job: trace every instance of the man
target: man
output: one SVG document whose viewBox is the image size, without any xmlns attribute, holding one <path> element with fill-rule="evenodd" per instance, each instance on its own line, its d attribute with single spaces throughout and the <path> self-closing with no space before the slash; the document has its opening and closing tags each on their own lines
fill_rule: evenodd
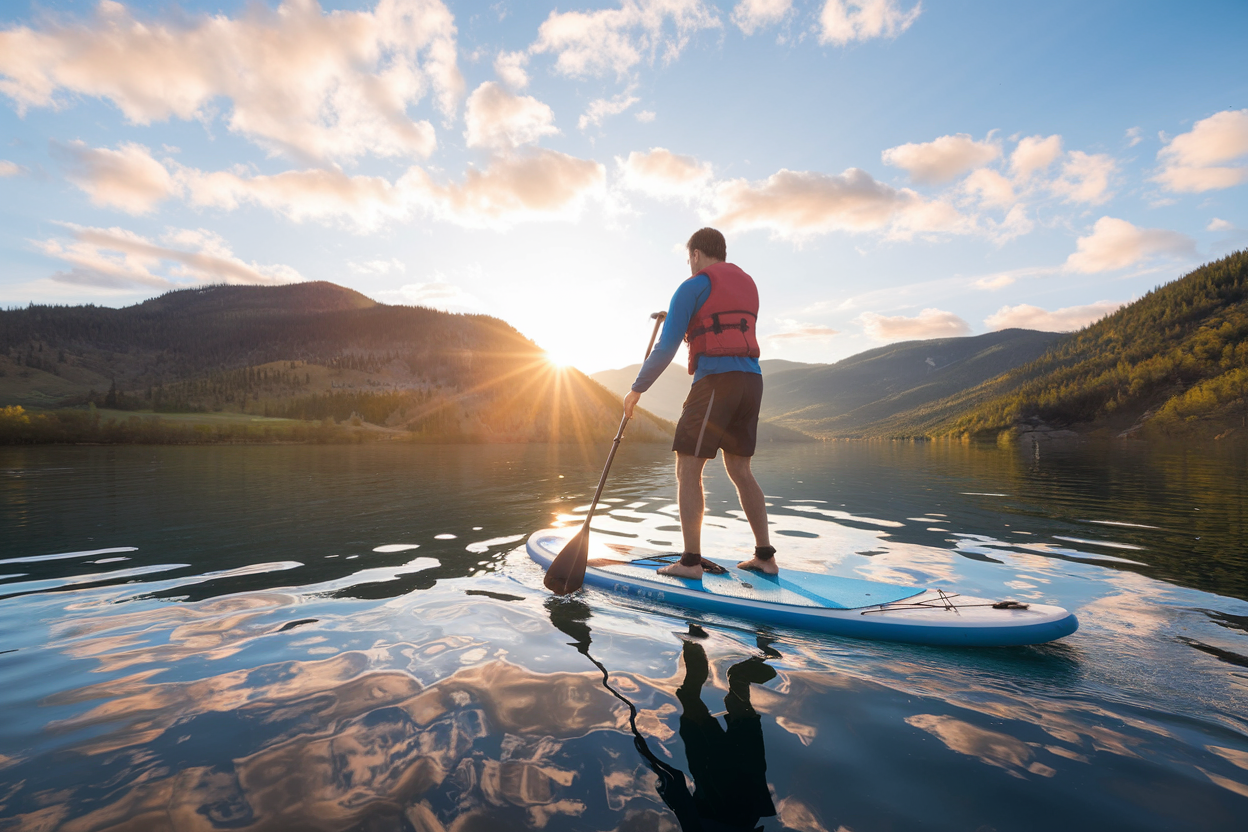
<svg viewBox="0 0 1248 832">
<path fill-rule="evenodd" d="M 702 476 L 705 463 L 723 449 L 725 468 L 735 487 L 756 541 L 755 557 L 738 564 L 738 568 L 770 574 L 779 572 L 770 543 L 764 495 L 751 471 L 750 460 L 755 450 L 758 418 L 763 387 L 755 329 L 758 310 L 757 288 L 748 274 L 726 260 L 726 243 L 720 231 L 706 227 L 693 234 L 686 245 L 692 277 L 684 281 L 673 296 L 659 343 L 643 365 L 623 404 L 630 419 L 640 398 L 671 362 L 682 338 L 689 343 L 689 373 L 695 377 L 675 432 L 676 470 L 680 519 L 684 546 L 680 562 L 658 570 L 662 574 L 700 580 L 704 570 L 721 568 L 701 557 L 701 528 L 705 505 Z"/>
</svg>

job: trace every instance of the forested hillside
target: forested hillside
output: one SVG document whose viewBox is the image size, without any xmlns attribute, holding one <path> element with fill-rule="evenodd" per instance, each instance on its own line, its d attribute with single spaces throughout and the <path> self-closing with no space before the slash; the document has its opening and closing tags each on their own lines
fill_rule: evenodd
<svg viewBox="0 0 1248 832">
<path fill-rule="evenodd" d="M 129 308 L 33 306 L 0 312 L 0 406 L 35 408 L 0 420 L 10 442 L 83 439 L 118 442 L 125 431 L 109 433 L 97 417 L 87 421 L 65 408 L 104 408 L 114 411 L 161 413 L 232 413 L 334 424 L 375 425 L 374 435 L 429 440 L 504 441 L 598 441 L 613 434 L 620 414 L 620 399 L 576 370 L 555 369 L 540 348 L 501 320 L 481 315 L 454 315 L 426 308 L 383 305 L 344 287 L 324 282 L 271 287 L 223 286 L 177 291 Z M 670 425 L 645 414 L 629 430 L 633 440 L 654 441 L 670 436 Z"/>
<path fill-rule="evenodd" d="M 1248 422 L 1248 252 L 1241 251 L 1201 267 L 1090 326 L 1059 341 L 1044 356 L 984 385 L 993 395 L 928 428 L 930 435 L 988 436 L 1031 422 L 1116 434 L 1221 436 L 1244 432 Z"/>
</svg>

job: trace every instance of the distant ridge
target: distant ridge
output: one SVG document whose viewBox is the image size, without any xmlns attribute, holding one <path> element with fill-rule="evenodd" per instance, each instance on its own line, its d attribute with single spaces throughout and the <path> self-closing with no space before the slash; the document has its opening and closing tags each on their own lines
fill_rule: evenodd
<svg viewBox="0 0 1248 832">
<path fill-rule="evenodd" d="M 430 439 L 477 441 L 598 441 L 613 434 L 621 408 L 620 399 L 576 370 L 557 371 L 537 345 L 500 319 L 482 315 L 458 315 L 427 308 L 381 304 L 356 291 L 323 281 L 275 286 L 214 286 L 176 291 L 121 309 L 93 306 L 36 306 L 0 311 L 0 405 L 46 408 L 87 404 L 132 411 L 237 413 L 311 420 L 356 420 Z M 671 426 L 644 413 L 629 431 L 633 440 L 658 441 L 670 435 Z"/>
<path fill-rule="evenodd" d="M 679 419 L 686 398 L 690 390 L 692 378 L 683 364 L 667 368 L 642 399 L 642 404 L 653 413 L 663 418 L 674 422 Z M 623 396 L 630 390 L 641 364 L 634 364 L 624 368 L 597 372 L 590 377 L 618 395 Z M 758 439 L 762 442 L 809 442 L 817 438 L 798 430 L 763 420 L 758 427 Z M 802 368 L 810 368 L 822 366 L 777 359 L 762 360 L 760 364 L 765 380 L 773 373 Z"/>
<path fill-rule="evenodd" d="M 175 290 L 137 304 L 137 312 L 182 312 L 190 314 L 202 314 L 228 312 L 253 313 L 302 314 L 370 308 L 379 305 L 376 301 L 357 291 L 326 281 L 311 281 L 273 286 L 216 285 L 190 289 Z"/>
<path fill-rule="evenodd" d="M 973 388 L 998 375 L 1033 360 L 1064 336 L 1059 334 L 1017 329 L 1009 329 L 982 335 L 895 343 L 860 353 L 836 363 L 778 373 L 768 380 L 763 416 L 781 424 L 826 438 L 864 438 L 890 435 L 914 413 L 935 402 Z"/>
<path fill-rule="evenodd" d="M 894 424 L 904 424 L 911 412 L 978 385 L 995 376 L 1034 359 L 1064 336 L 1015 328 L 978 336 L 896 343 L 863 352 L 833 364 L 808 364 L 779 359 L 761 360 L 765 386 L 762 418 L 776 428 L 785 428 L 820 438 L 864 438 L 892 434 Z M 677 418 L 692 379 L 680 368 L 668 368 L 641 401 L 654 412 L 669 419 Z M 626 391 L 634 380 L 640 364 L 624 368 L 596 373 L 592 377 L 619 394 Z"/>
</svg>

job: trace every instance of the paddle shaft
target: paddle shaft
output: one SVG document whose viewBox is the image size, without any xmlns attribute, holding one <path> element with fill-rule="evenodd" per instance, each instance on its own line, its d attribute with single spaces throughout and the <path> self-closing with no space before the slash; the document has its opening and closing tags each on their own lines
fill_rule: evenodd
<svg viewBox="0 0 1248 832">
<path fill-rule="evenodd" d="M 623 436 L 629 418 L 626 413 L 622 418 L 587 514 L 580 530 L 549 565 L 543 584 L 555 594 L 565 595 L 582 587 L 588 556 L 588 538 L 591 520 L 603 491 L 610 468 Z M 666 317 L 666 312 L 658 312 L 650 316 L 656 320 L 646 351 L 646 359 L 650 355 L 660 326 Z"/>
<path fill-rule="evenodd" d="M 582 528 L 582 534 L 588 534 L 590 521 L 595 511 L 605 484 L 612 463 L 621 442 L 629 417 L 625 414 L 621 421 L 603 470 L 587 515 Z M 651 315 L 656 321 L 646 349 L 645 358 L 648 359 L 652 351 L 659 329 L 666 317 L 666 312 L 658 312 Z"/>
</svg>

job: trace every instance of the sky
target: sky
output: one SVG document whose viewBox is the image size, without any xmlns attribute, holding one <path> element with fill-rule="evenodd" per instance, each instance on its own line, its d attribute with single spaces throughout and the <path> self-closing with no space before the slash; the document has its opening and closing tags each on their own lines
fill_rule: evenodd
<svg viewBox="0 0 1248 832">
<path fill-rule="evenodd" d="M 193 2 L 6 0 L 0 14 L 0 307 L 39 303 L 126 306 L 180 287 L 329 280 L 379 300 L 501 317 L 563 362 L 589 372 L 640 362 L 651 321 L 688 273 L 683 242 L 705 224 L 725 232 L 729 257 L 759 284 L 762 357 L 828 363 L 893 341 L 980 334 L 1013 326 L 1061 332 L 1080 328 L 1208 260 L 1248 247 L 1248 2 L 939 2 L 935 0 L 574 0 L 561 4 L 424 0 Z"/>
</svg>

